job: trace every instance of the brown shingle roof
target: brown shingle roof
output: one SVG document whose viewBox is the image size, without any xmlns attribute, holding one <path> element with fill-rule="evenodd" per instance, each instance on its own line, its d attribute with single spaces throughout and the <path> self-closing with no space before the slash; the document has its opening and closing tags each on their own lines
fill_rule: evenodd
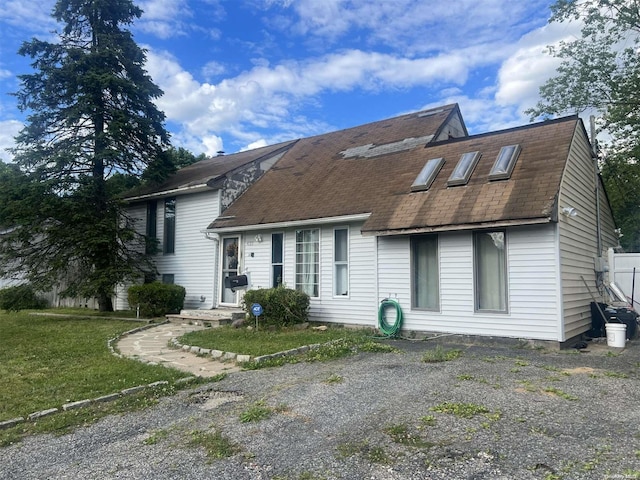
<svg viewBox="0 0 640 480">
<path fill-rule="evenodd" d="M 436 134 L 449 112 L 429 117 L 407 116 L 301 140 L 288 151 L 278 163 L 226 210 L 223 218 L 214 221 L 209 228 L 235 227 L 371 213 L 362 231 L 385 232 L 453 228 L 465 225 L 489 224 L 504 221 L 544 221 L 550 217 L 578 119 L 570 118 L 493 133 L 451 140 L 371 157 L 344 157 L 345 150 L 370 143 L 378 145 L 427 134 Z M 510 180 L 488 181 L 489 172 L 501 147 L 519 143 L 522 149 Z M 466 186 L 447 187 L 447 181 L 461 154 L 477 150 L 483 155 Z M 428 159 L 445 157 L 445 164 L 428 191 L 411 192 L 411 185 Z"/>
<path fill-rule="evenodd" d="M 129 198 L 144 196 L 190 187 L 209 184 L 218 178 L 240 167 L 260 159 L 268 157 L 293 145 L 296 140 L 286 142 L 233 154 L 217 156 L 200 161 L 179 170 L 160 185 L 140 188 L 128 195 Z"/>
</svg>

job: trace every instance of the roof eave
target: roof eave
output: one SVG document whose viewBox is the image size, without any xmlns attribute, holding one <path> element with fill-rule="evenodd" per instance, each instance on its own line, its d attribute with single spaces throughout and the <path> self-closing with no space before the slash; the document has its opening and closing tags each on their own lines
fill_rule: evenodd
<svg viewBox="0 0 640 480">
<path fill-rule="evenodd" d="M 540 217 L 542 218 L 519 219 L 505 220 L 468 224 L 431 226 L 381 230 L 362 230 L 362 236 L 392 236 L 431 233 L 451 232 L 495 228 L 502 228 L 518 226 L 536 225 L 550 223 L 554 221 L 551 217 Z"/>
<path fill-rule="evenodd" d="M 206 183 L 200 183 L 195 185 L 183 186 L 156 192 L 130 197 L 123 198 L 125 202 L 133 202 L 143 200 L 147 200 L 155 198 L 162 198 L 170 196 L 182 195 L 215 189 L 210 186 Z"/>
<path fill-rule="evenodd" d="M 361 214 L 357 214 L 329 217 L 318 218 L 312 219 L 298 220 L 246 225 L 238 225 L 226 227 L 221 227 L 207 228 L 202 232 L 217 233 L 226 233 L 244 231 L 267 230 L 274 230 L 278 229 L 330 224 L 354 222 L 361 221 L 365 221 L 370 217 L 371 213 L 365 213 Z"/>
</svg>

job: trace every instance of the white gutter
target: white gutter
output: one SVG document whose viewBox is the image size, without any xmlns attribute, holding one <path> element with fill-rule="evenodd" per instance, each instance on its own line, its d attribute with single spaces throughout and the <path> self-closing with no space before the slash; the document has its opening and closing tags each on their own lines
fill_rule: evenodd
<svg viewBox="0 0 640 480">
<path fill-rule="evenodd" d="M 148 199 L 155 197 L 158 198 L 196 192 L 211 189 L 206 183 L 205 184 L 201 184 L 184 187 L 179 187 L 174 189 L 151 193 L 133 197 L 128 197 L 123 200 L 127 201 L 132 201 Z"/>
<path fill-rule="evenodd" d="M 351 222 L 362 221 L 367 220 L 371 214 L 367 213 L 360 214 L 321 218 L 269 223 L 249 225 L 241 225 L 230 227 L 223 227 L 203 230 L 202 233 L 222 233 L 253 230 L 260 230 L 281 229 L 285 228 L 306 226 L 313 225 L 320 225 Z M 223 216 L 219 218 L 234 218 Z"/>
<path fill-rule="evenodd" d="M 550 218 L 541 218 L 539 219 L 509 220 L 474 224 L 454 225 L 447 225 L 435 227 L 425 227 L 404 229 L 373 231 L 362 231 L 362 236 L 389 236 L 428 233 L 460 231 L 469 230 L 474 230 L 486 228 L 494 228 L 543 224 L 552 222 Z"/>
</svg>

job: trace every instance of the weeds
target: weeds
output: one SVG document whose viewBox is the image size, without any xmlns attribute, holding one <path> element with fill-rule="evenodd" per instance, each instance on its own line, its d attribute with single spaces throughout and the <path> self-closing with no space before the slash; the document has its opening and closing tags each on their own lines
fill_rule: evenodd
<svg viewBox="0 0 640 480">
<path fill-rule="evenodd" d="M 442 346 L 438 345 L 433 350 L 429 350 L 424 353 L 422 357 L 422 361 L 426 363 L 437 363 L 455 360 L 462 355 L 462 350 L 458 349 L 444 349 Z"/>
<path fill-rule="evenodd" d="M 219 432 L 209 432 L 197 430 L 191 432 L 191 438 L 189 442 L 189 446 L 201 447 L 205 449 L 207 457 L 213 459 L 221 459 L 233 456 L 235 454 L 241 451 L 241 448 L 224 436 Z"/>
<path fill-rule="evenodd" d="M 455 403 L 445 402 L 430 408 L 430 410 L 441 413 L 451 414 L 463 418 L 471 418 L 477 415 L 484 414 L 491 414 L 490 410 L 484 406 L 470 403 Z"/>
<path fill-rule="evenodd" d="M 274 413 L 274 409 L 265 405 L 263 401 L 256 402 L 249 408 L 240 414 L 240 421 L 243 423 L 256 422 L 270 417 Z"/>
<path fill-rule="evenodd" d="M 324 383 L 329 384 L 343 383 L 343 379 L 344 380 L 342 376 L 336 374 L 332 374 L 324 380 Z"/>
</svg>

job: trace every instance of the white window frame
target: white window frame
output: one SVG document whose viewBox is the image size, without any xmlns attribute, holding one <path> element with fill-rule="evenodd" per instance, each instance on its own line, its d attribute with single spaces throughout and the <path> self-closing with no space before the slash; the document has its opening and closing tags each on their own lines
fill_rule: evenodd
<svg viewBox="0 0 640 480">
<path fill-rule="evenodd" d="M 473 232 L 473 257 L 474 279 L 474 308 L 475 312 L 484 313 L 494 313 L 509 314 L 509 294 L 508 263 L 508 250 L 507 233 L 505 230 L 495 229 L 497 230 L 479 231 Z M 493 270 L 493 275 L 482 272 L 483 268 L 480 263 L 480 237 L 486 235 L 490 236 L 493 234 L 502 234 L 502 247 L 498 246 L 500 242 L 499 236 L 493 240 L 497 250 L 502 250 L 502 259 L 497 258 L 498 263 L 490 266 Z M 502 295 L 501 300 L 498 296 L 498 301 L 504 304 L 497 307 L 495 305 L 489 306 L 482 305 L 485 294 L 487 288 L 496 288 L 498 295 Z M 491 285 L 485 284 L 488 278 L 492 278 L 493 284 Z M 498 264 L 502 261 L 502 265 Z"/>
<path fill-rule="evenodd" d="M 441 307 L 440 290 L 440 237 L 436 234 L 427 234 L 423 235 L 415 235 L 410 238 L 411 274 L 411 304 L 413 310 L 434 311 L 439 312 Z M 417 306 L 417 291 L 418 285 L 417 276 L 418 274 L 416 262 L 417 260 L 415 250 L 416 243 L 426 238 L 435 238 L 435 263 L 436 273 L 435 277 L 437 293 L 436 298 L 436 304 L 427 306 Z"/>
<path fill-rule="evenodd" d="M 320 239 L 321 231 L 318 227 L 308 229 L 297 229 L 295 232 L 295 242 L 296 248 L 295 253 L 296 257 L 295 264 L 295 288 L 306 293 L 312 298 L 320 298 Z M 304 232 L 316 232 L 316 240 L 311 242 L 298 242 L 298 234 L 304 234 Z M 312 256 L 318 260 L 311 262 L 306 262 L 304 256 L 314 255 Z M 314 277 L 314 281 L 310 282 L 302 276 L 310 276 Z M 305 272 L 304 265 L 311 267 Z M 311 285 L 311 289 L 307 288 Z"/>
<path fill-rule="evenodd" d="M 350 245 L 350 231 L 348 226 L 344 227 L 336 227 L 333 231 L 333 274 L 334 278 L 333 283 L 333 296 L 337 298 L 348 298 L 350 293 L 350 270 L 349 266 L 350 260 L 350 253 L 349 249 Z M 337 259 L 338 248 L 337 238 L 336 236 L 338 231 L 342 231 L 346 232 L 346 243 L 344 246 L 344 251 L 346 258 L 342 260 Z M 344 267 L 346 270 L 345 280 L 346 284 L 346 289 L 345 293 L 338 293 L 338 283 L 339 275 L 338 271 Z"/>
</svg>

